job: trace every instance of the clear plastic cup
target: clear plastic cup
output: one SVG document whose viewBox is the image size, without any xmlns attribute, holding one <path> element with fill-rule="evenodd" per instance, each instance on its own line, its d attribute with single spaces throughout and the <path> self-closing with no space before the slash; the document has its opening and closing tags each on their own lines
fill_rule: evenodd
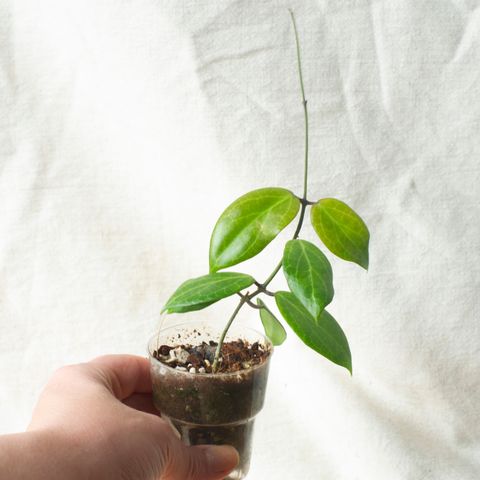
<svg viewBox="0 0 480 480">
<path fill-rule="evenodd" d="M 179 432 L 184 443 L 188 445 L 213 444 L 218 445 L 231 445 L 236 448 L 240 456 L 240 464 L 225 480 L 239 480 L 245 478 L 249 469 L 255 416 L 259 413 L 263 406 L 268 377 L 269 363 L 273 349 L 271 342 L 263 335 L 256 331 L 247 327 L 231 327 L 225 341 L 243 340 L 253 344 L 257 342 L 270 352 L 264 363 L 239 372 L 210 374 L 192 373 L 177 370 L 157 360 L 152 354 L 162 345 L 168 345 L 174 347 L 184 344 L 197 345 L 203 342 L 218 341 L 223 327 L 212 323 L 183 323 L 163 329 L 150 340 L 148 348 L 150 358 L 154 405 L 161 413 Z"/>
</svg>

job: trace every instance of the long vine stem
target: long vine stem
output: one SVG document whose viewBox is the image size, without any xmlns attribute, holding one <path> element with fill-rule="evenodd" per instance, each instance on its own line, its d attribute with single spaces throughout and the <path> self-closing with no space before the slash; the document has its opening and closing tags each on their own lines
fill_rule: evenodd
<svg viewBox="0 0 480 480">
<path fill-rule="evenodd" d="M 296 22 L 294 14 L 292 10 L 289 10 L 294 30 L 296 45 L 297 56 L 297 60 L 299 79 L 302 97 L 302 101 L 304 110 L 305 130 L 305 146 L 304 169 L 304 177 L 303 200 L 306 200 L 307 196 L 308 178 L 308 165 L 309 143 L 309 133 L 308 116 L 307 101 L 305 97 L 305 93 L 302 70 L 301 58 L 300 45 Z"/>
<path fill-rule="evenodd" d="M 304 111 L 305 133 L 304 179 L 303 186 L 303 196 L 300 198 L 301 206 L 300 214 L 296 229 L 292 238 L 297 239 L 302 227 L 305 215 L 306 207 L 312 203 L 307 200 L 308 172 L 309 136 L 309 128 L 307 102 L 305 95 L 304 85 L 302 71 L 300 45 L 298 33 L 294 14 L 292 10 L 289 10 L 294 30 L 296 47 L 298 72 L 302 98 L 302 102 Z M 217 370 L 223 344 L 229 329 L 238 313 L 245 304 L 252 304 L 251 300 L 260 293 L 267 293 L 266 288 L 274 278 L 280 270 L 282 266 L 282 259 L 263 283 L 257 285 L 257 289 L 251 293 L 247 293 L 244 295 L 240 295 L 240 300 L 225 327 L 222 333 L 216 348 L 212 370 L 215 374 Z"/>
</svg>

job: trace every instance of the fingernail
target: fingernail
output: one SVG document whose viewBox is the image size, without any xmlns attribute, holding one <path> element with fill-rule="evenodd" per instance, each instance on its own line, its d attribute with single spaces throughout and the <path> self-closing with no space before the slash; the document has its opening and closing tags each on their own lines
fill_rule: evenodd
<svg viewBox="0 0 480 480">
<path fill-rule="evenodd" d="M 205 453 L 208 465 L 209 471 L 213 473 L 218 473 L 229 472 L 238 465 L 239 461 L 239 455 L 237 451 L 232 447 L 228 446 L 210 446 L 206 449 Z"/>
</svg>

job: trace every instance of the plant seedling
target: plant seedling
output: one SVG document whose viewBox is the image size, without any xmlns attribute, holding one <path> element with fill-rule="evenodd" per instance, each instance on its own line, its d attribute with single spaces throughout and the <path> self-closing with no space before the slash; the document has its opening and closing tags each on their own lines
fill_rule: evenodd
<svg viewBox="0 0 480 480">
<path fill-rule="evenodd" d="M 313 202 L 307 197 L 309 152 L 309 135 L 308 112 L 302 73 L 300 45 L 294 13 L 290 11 L 295 37 L 298 70 L 305 123 L 305 148 L 303 194 L 299 197 L 287 189 L 277 187 L 261 188 L 245 194 L 228 206 L 218 219 L 211 236 L 209 256 L 210 272 L 206 275 L 185 281 L 173 294 L 163 307 L 162 312 L 181 313 L 203 309 L 224 298 L 237 294 L 240 298 L 217 343 L 212 368 L 213 374 L 217 371 L 226 334 L 239 311 L 246 305 L 258 310 L 267 336 L 274 346 L 282 344 L 286 338 L 286 332 L 282 324 L 267 305 L 267 297 L 273 297 L 280 313 L 291 328 L 306 345 L 333 362 L 345 368 L 352 374 L 352 362 L 350 348 L 345 334 L 335 319 L 326 309 L 334 297 L 332 268 L 327 258 L 317 245 L 299 237 L 309 207 L 311 224 L 323 245 L 338 257 L 368 269 L 369 257 L 369 230 L 358 214 L 343 201 L 333 198 L 322 198 Z M 261 283 L 248 274 L 222 270 L 240 263 L 257 255 L 268 246 L 273 239 L 298 216 L 297 225 L 292 239 L 285 244 L 282 258 L 269 276 Z M 273 292 L 268 288 L 273 279 L 282 268 L 289 290 Z M 253 285 L 255 289 L 251 292 L 245 290 Z"/>
</svg>

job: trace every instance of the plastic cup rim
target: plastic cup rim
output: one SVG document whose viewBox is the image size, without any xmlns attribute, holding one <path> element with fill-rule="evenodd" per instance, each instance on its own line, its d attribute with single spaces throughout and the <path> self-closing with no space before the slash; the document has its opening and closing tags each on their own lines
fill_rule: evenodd
<svg viewBox="0 0 480 480">
<path fill-rule="evenodd" d="M 153 356 L 153 352 L 151 350 L 151 345 L 154 339 L 158 339 L 161 333 L 169 329 L 185 327 L 186 326 L 195 328 L 195 324 L 192 322 L 182 322 L 162 328 L 156 333 L 149 338 L 147 345 L 147 351 L 150 361 L 153 361 L 168 369 L 176 374 L 179 374 L 204 378 L 214 377 L 215 378 L 232 376 L 245 374 L 256 370 L 268 364 L 274 351 L 274 346 L 267 336 L 256 329 L 248 326 L 235 326 L 234 329 L 238 328 L 253 332 L 262 338 L 269 352 L 267 360 L 261 364 L 255 365 L 247 369 L 241 370 L 234 372 L 210 373 L 190 373 L 187 369 L 187 371 L 178 370 L 160 361 Z M 200 325 L 215 325 L 215 322 L 199 322 Z"/>
</svg>

